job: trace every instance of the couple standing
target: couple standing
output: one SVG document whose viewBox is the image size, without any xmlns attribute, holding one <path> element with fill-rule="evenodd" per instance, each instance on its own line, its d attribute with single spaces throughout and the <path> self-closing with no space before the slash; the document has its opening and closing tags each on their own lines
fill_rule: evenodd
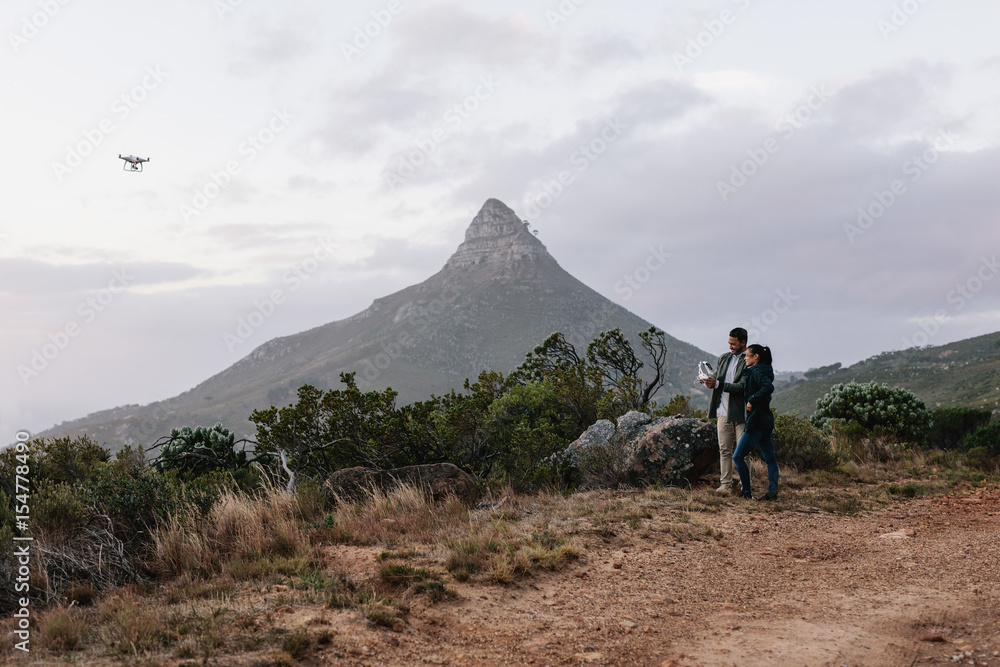
<svg viewBox="0 0 1000 667">
<path fill-rule="evenodd" d="M 768 470 L 768 490 L 761 500 L 773 500 L 777 498 L 779 474 L 772 436 L 774 421 L 770 406 L 774 378 L 771 352 L 768 347 L 757 344 L 747 346 L 748 335 L 744 328 L 736 328 L 731 331 L 728 339 L 730 351 L 719 358 L 714 376 L 699 381 L 713 390 L 708 418 L 716 419 L 720 449 L 721 480 L 717 492 L 726 493 L 732 490 L 734 465 L 738 472 L 741 484 L 740 497 L 752 499 L 750 473 L 745 457 L 755 448 L 759 448 Z"/>
</svg>

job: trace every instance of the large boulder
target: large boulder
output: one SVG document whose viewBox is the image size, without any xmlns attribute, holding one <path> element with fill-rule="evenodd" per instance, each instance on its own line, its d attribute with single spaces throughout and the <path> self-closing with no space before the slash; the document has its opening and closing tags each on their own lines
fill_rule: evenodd
<svg viewBox="0 0 1000 667">
<path fill-rule="evenodd" d="M 470 475 L 451 463 L 432 464 L 409 466 L 387 470 L 368 469 L 361 467 L 346 468 L 335 472 L 327 479 L 326 485 L 339 494 L 358 498 L 371 489 L 377 489 L 385 492 L 403 484 L 410 484 L 422 489 L 433 497 L 434 501 L 440 501 L 452 494 L 464 503 L 472 505 L 478 501 L 480 495 L 474 479 Z"/>
<path fill-rule="evenodd" d="M 654 420 L 644 427 L 629 444 L 633 451 L 625 466 L 624 476 L 627 483 L 634 485 L 654 484 L 671 485 L 680 485 L 693 481 L 710 470 L 718 457 L 718 441 L 717 430 L 714 424 L 694 418 L 668 417 Z"/>
<path fill-rule="evenodd" d="M 642 412 L 633 410 L 618 418 L 616 432 L 617 436 L 625 441 L 633 441 L 653 419 L 649 414 Z"/>
<path fill-rule="evenodd" d="M 572 465 L 579 465 L 580 459 L 580 455 L 587 449 L 594 446 L 604 445 L 611 437 L 615 435 L 616 429 L 615 424 L 609 420 L 601 419 L 596 422 L 592 425 L 578 438 L 568 445 L 564 453 L 569 459 Z"/>
</svg>

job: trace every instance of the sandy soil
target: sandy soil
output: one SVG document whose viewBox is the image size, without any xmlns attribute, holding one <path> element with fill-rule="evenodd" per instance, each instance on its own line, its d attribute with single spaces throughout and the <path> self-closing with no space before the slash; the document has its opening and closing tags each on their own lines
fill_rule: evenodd
<svg viewBox="0 0 1000 667">
<path fill-rule="evenodd" d="M 909 665 L 949 662 L 1000 666 L 1000 491 L 971 489 L 944 497 L 911 500 L 868 515 L 839 517 L 806 508 L 750 508 L 735 500 L 709 519 L 717 537 L 678 543 L 668 532 L 656 529 L 672 517 L 652 515 L 642 531 L 581 531 L 572 538 L 584 550 L 580 561 L 559 572 L 531 577 L 512 586 L 448 583 L 460 597 L 434 605 L 415 603 L 401 632 L 372 629 L 350 611 L 326 616 L 322 622 L 334 630 L 333 643 L 314 656 L 313 662 L 352 665 L 415 665 L 585 664 L 596 665 Z M 339 562 L 372 563 L 375 552 L 339 547 Z M 293 611 L 299 623 L 316 622 L 314 609 Z"/>
<path fill-rule="evenodd" d="M 777 665 L 904 665 L 943 663 L 1000 665 L 1000 490 L 967 488 L 947 496 L 907 500 L 877 511 L 840 517 L 794 503 L 762 504 L 727 498 L 710 511 L 687 512 L 675 501 L 643 506 L 640 522 L 611 524 L 578 516 L 563 521 L 582 557 L 560 571 L 531 575 L 511 585 L 447 582 L 458 597 L 431 605 L 425 595 L 413 596 L 406 619 L 392 630 L 369 624 L 358 611 L 337 611 L 298 602 L 285 586 L 254 593 L 238 592 L 225 604 L 232 614 L 242 605 L 252 604 L 271 629 L 300 630 L 328 639 L 305 657 L 301 664 L 370 665 L 650 665 L 654 666 Z M 330 565 L 360 579 L 376 579 L 380 547 L 327 546 Z M 233 655 L 214 652 L 206 665 L 295 664 L 275 649 L 263 648 Z M 181 660 L 174 649 L 165 657 L 130 661 L 134 664 L 200 665 L 201 658 Z M 91 653 L 67 656 L 75 664 L 121 664 L 120 659 Z M 639 492 L 616 494 L 611 500 L 625 507 L 649 500 Z M 17 664 L 65 664 L 66 657 L 35 655 Z M 523 517 L 534 517 L 530 500 L 519 507 Z M 439 553 L 424 556 L 441 573 Z M 697 529 L 678 539 L 678 526 Z M 251 632 L 265 631 L 259 619 Z"/>
</svg>

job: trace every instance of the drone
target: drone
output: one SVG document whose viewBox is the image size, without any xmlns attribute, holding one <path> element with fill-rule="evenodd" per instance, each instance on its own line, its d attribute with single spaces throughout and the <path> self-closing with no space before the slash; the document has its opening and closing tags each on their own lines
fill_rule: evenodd
<svg viewBox="0 0 1000 667">
<path fill-rule="evenodd" d="M 123 171 L 139 172 L 143 172 L 142 163 L 150 161 L 150 158 L 143 158 L 131 155 L 127 156 L 123 156 L 119 153 L 118 158 L 124 160 L 123 167 Z"/>
</svg>

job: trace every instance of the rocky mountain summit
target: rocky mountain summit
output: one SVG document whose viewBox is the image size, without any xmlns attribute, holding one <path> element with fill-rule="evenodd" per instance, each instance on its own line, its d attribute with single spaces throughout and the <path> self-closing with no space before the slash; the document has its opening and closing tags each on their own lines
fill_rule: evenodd
<svg viewBox="0 0 1000 667">
<path fill-rule="evenodd" d="M 255 435 L 248 417 L 254 409 L 292 404 L 298 386 L 308 383 L 323 389 L 340 387 L 339 373 L 354 371 L 361 389 L 394 388 L 401 404 L 460 388 L 466 378 L 475 378 L 483 370 L 511 371 L 524 360 L 525 355 L 552 333 L 560 330 L 581 352 L 598 333 L 620 326 L 639 350 L 636 334 L 652 325 L 592 290 L 561 268 L 545 247 L 509 207 L 494 198 L 486 202 L 466 230 L 465 238 L 441 270 L 424 281 L 374 301 L 367 309 L 348 318 L 266 342 L 228 368 L 176 397 L 144 406 L 127 406 L 99 412 L 38 434 L 44 437 L 87 434 L 115 450 L 125 444 L 148 446 L 172 428 L 222 423 L 244 438 Z M 667 380 L 660 397 L 690 391 L 695 364 L 710 355 L 667 335 Z"/>
</svg>

